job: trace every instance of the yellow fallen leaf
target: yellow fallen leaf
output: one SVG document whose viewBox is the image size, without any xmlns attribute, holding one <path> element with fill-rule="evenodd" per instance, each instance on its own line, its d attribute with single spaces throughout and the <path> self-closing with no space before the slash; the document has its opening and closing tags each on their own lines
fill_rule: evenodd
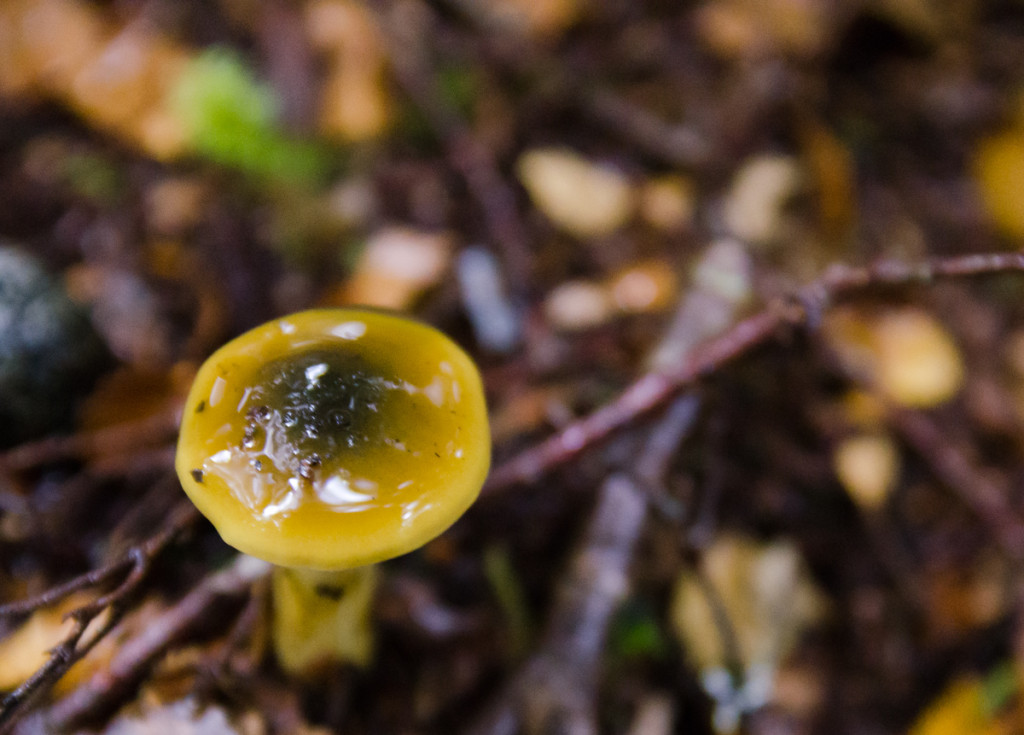
<svg viewBox="0 0 1024 735">
<path fill-rule="evenodd" d="M 797 56 L 809 56 L 820 50 L 828 36 L 828 5 L 818 0 L 712 0 L 700 6 L 696 16 L 700 38 L 716 54 L 729 58 L 753 56 L 770 52 L 782 52 Z"/>
<path fill-rule="evenodd" d="M 541 39 L 558 37 L 577 20 L 582 9 L 582 3 L 578 0 L 493 0 L 479 5 L 482 11 L 491 15 L 493 20 L 500 24 Z"/>
<path fill-rule="evenodd" d="M 964 368 L 959 350 L 948 331 L 929 313 L 917 307 L 902 307 L 871 315 L 852 308 L 836 309 L 825 321 L 824 334 L 846 367 L 855 375 L 863 376 L 889 398 L 899 404 L 915 408 L 926 408 L 938 405 L 954 397 L 963 385 Z"/>
<path fill-rule="evenodd" d="M 823 235 L 829 242 L 840 242 L 849 235 L 857 220 L 857 201 L 856 166 L 853 155 L 841 139 L 824 124 L 811 120 L 800 127 L 800 139 L 804 162 L 817 200 L 818 213 Z"/>
<path fill-rule="evenodd" d="M 881 387 L 895 400 L 907 406 L 927 407 L 950 400 L 959 390 L 963 381 L 963 365 L 959 351 L 947 330 L 926 311 L 915 309 L 902 309 L 884 313 L 876 326 L 876 337 L 880 361 L 878 377 Z"/>
<path fill-rule="evenodd" d="M 319 126 L 324 134 L 351 141 L 363 141 L 379 135 L 388 125 L 391 114 L 391 102 L 386 76 L 386 57 L 383 40 L 373 15 L 364 5 L 353 0 L 315 0 L 306 6 L 306 24 L 312 43 L 327 56 L 327 75 L 321 94 Z"/>
<path fill-rule="evenodd" d="M 18 57 L 24 66 L 24 71 L 33 81 L 33 87 L 50 92 L 63 93 L 70 89 L 75 74 L 90 62 L 100 51 L 111 30 L 100 15 L 90 4 L 69 0 L 42 0 L 34 3 L 20 2 L 13 5 L 15 26 L 20 32 L 18 45 L 21 52 Z"/>
<path fill-rule="evenodd" d="M 17 688 L 48 660 L 50 650 L 59 644 L 71 631 L 74 622 L 63 619 L 67 613 L 90 602 L 93 597 L 83 592 L 72 595 L 56 606 L 37 610 L 9 636 L 0 641 L 0 691 L 10 691 Z M 58 681 L 56 688 L 57 693 L 70 691 L 96 670 L 99 662 L 109 658 L 114 648 L 113 639 L 108 636 L 88 656 L 77 663 Z M 106 621 L 106 615 L 101 615 L 92 621 L 85 635 L 86 639 Z"/>
<path fill-rule="evenodd" d="M 345 285 L 339 299 L 341 303 L 354 304 L 399 310 L 408 308 L 424 290 L 437 283 L 450 265 L 451 257 L 451 238 L 446 234 L 420 231 L 409 228 L 389 227 L 376 232 L 368 241 L 351 277 Z"/>
<path fill-rule="evenodd" d="M 664 261 L 653 260 L 645 262 L 636 263 L 614 274 L 607 282 L 610 295 L 617 309 L 625 313 L 643 313 L 666 309 L 675 299 L 678 292 L 678 279 L 674 270 Z"/>
<path fill-rule="evenodd" d="M 544 313 L 547 320 L 554 329 L 565 331 L 584 330 L 598 326 L 608 321 L 613 314 L 614 306 L 608 289 L 602 284 L 581 279 L 566 282 L 553 289 L 544 302 Z"/>
<path fill-rule="evenodd" d="M 624 175 L 610 168 L 593 163 L 574 151 L 558 148 L 530 150 L 517 161 L 519 178 L 536 206 L 558 227 L 568 233 L 582 239 L 607 235 L 622 227 L 632 215 L 634 208 L 634 193 L 631 185 Z"/>
<path fill-rule="evenodd" d="M 63 607 L 37 611 L 8 637 L 0 641 L 0 691 L 9 691 L 16 688 L 33 674 L 49 658 L 47 651 L 56 645 L 71 632 L 72 622 L 63 620 L 63 614 L 70 608 Z"/>
<path fill-rule="evenodd" d="M 167 109 L 167 97 L 193 52 L 187 47 L 153 32 L 147 24 L 131 23 L 121 26 L 94 4 L 75 0 L 6 0 L 4 14 L 0 15 L 0 79 L 0 88 L 14 92 L 31 91 L 67 105 L 91 125 L 119 137 L 159 159 L 170 159 L 184 152 L 188 145 L 182 125 Z"/>
<path fill-rule="evenodd" d="M 790 654 L 804 629 L 820 618 L 824 608 L 823 598 L 810 578 L 798 549 L 790 542 L 763 543 L 739 536 L 722 535 L 705 551 L 701 561 L 704 576 L 713 588 L 732 628 L 741 664 L 747 669 L 756 666 L 775 667 Z M 685 571 L 677 581 L 671 605 L 671 623 L 689 658 L 701 672 L 728 665 L 726 645 L 702 585 L 692 571 Z"/>
<path fill-rule="evenodd" d="M 1004 131 L 982 141 L 975 154 L 974 167 L 974 177 L 980 189 L 983 201 L 995 225 L 1009 236 L 1024 239 L 1024 209 L 1021 205 L 1021 193 L 1024 189 L 1024 130 L 1019 126 Z"/>
<path fill-rule="evenodd" d="M 881 507 L 885 502 L 895 482 L 899 469 L 899 455 L 892 441 L 888 436 L 864 434 L 847 438 L 840 442 L 832 456 L 838 478 L 851 497 L 859 506 L 871 510 Z"/>
<path fill-rule="evenodd" d="M 998 667 L 985 678 L 974 676 L 965 677 L 953 682 L 922 714 L 909 731 L 909 735 L 1008 735 L 1017 731 L 1010 722 L 1002 722 L 996 714 L 1018 690 L 1017 676 L 1012 664 Z"/>
<path fill-rule="evenodd" d="M 659 229 L 669 231 L 685 228 L 692 222 L 696 205 L 696 194 L 694 185 L 690 180 L 674 175 L 667 175 L 647 181 L 640 189 L 638 206 L 641 215 L 646 222 Z"/>
<path fill-rule="evenodd" d="M 768 244 L 778 239 L 784 220 L 784 207 L 801 186 L 803 175 L 799 162 L 791 156 L 777 155 L 761 155 L 751 159 L 742 166 L 734 177 L 723 207 L 723 217 L 731 234 L 746 242 L 761 245 Z"/>
<path fill-rule="evenodd" d="M 992 552 L 973 561 L 969 567 L 942 566 L 927 570 L 920 582 L 927 599 L 925 620 L 929 637 L 933 640 L 956 640 L 993 624 L 1004 616 L 1012 603 L 1012 571 L 1005 560 Z"/>
<path fill-rule="evenodd" d="M 864 390 L 854 389 L 849 391 L 843 396 L 842 405 L 845 419 L 852 425 L 864 430 L 876 430 L 885 423 L 885 404 L 877 394 Z"/>
</svg>

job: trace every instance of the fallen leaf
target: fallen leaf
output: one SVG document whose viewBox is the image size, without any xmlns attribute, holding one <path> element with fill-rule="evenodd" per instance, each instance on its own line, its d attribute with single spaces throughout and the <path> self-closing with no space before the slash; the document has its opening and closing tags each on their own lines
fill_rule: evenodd
<svg viewBox="0 0 1024 735">
<path fill-rule="evenodd" d="M 583 280 L 572 280 L 564 283 L 553 289 L 544 302 L 544 314 L 553 329 L 565 331 L 578 331 L 593 328 L 606 322 L 611 318 L 614 308 L 608 289 L 602 284 L 596 282 Z"/>
<path fill-rule="evenodd" d="M 798 162 L 790 156 L 774 155 L 757 156 L 746 162 L 734 177 L 724 205 L 724 219 L 732 235 L 749 243 L 764 245 L 769 243 L 778 237 L 783 220 L 783 207 L 796 192 L 801 183 L 802 175 Z"/>
<path fill-rule="evenodd" d="M 1005 665 L 997 668 L 984 679 L 974 676 L 964 677 L 953 682 L 921 715 L 909 730 L 909 735 L 1009 735 L 1013 732 L 1007 724 L 1001 723 L 997 717 L 997 712 L 1019 688 L 1018 677 L 1012 665 Z"/>
<path fill-rule="evenodd" d="M 803 632 L 820 618 L 824 610 L 824 599 L 811 580 L 798 550 L 790 541 L 763 543 L 736 535 L 721 535 L 703 554 L 700 561 L 703 581 L 691 570 L 684 571 L 677 580 L 670 610 L 671 624 L 689 659 L 699 672 L 702 685 L 715 704 L 713 717 L 715 728 L 719 733 L 736 732 L 743 715 L 757 710 L 772 701 L 776 675 L 796 646 Z"/>
<path fill-rule="evenodd" d="M 399 310 L 408 308 L 423 291 L 438 282 L 450 266 L 452 249 L 451 239 L 447 234 L 421 231 L 402 227 L 387 227 L 373 234 L 368 240 L 351 276 L 342 288 L 338 302 Z"/>
<path fill-rule="evenodd" d="M 701 36 L 712 50 L 722 56 L 730 58 L 756 56 L 780 51 L 798 56 L 808 56 L 817 52 L 825 43 L 829 14 L 827 5 L 818 0 L 711 0 L 697 11 L 697 21 Z"/>
<path fill-rule="evenodd" d="M 1015 238 L 1024 238 L 1024 209 L 1020 203 L 1020 194 L 1024 189 L 1024 125 L 1018 124 L 981 141 L 975 153 L 974 164 L 974 176 L 986 207 L 995 225 L 1006 234 Z"/>
<path fill-rule="evenodd" d="M 638 203 L 640 214 L 647 223 L 661 230 L 668 231 L 683 229 L 691 223 L 696 206 L 696 192 L 692 182 L 680 176 L 664 176 L 645 182 L 640 190 Z"/>
<path fill-rule="evenodd" d="M 817 199 L 818 213 L 824 237 L 830 242 L 841 243 L 850 233 L 857 220 L 856 181 L 856 166 L 851 152 L 837 136 L 825 125 L 817 122 L 809 122 L 801 127 L 801 142 L 803 156 Z"/>
<path fill-rule="evenodd" d="M 883 506 L 896 481 L 900 466 L 899 455 L 891 438 L 881 434 L 863 434 L 843 439 L 833 452 L 833 461 L 838 478 L 853 500 L 862 508 L 874 510 Z"/>
<path fill-rule="evenodd" d="M 577 20 L 580 14 L 581 4 L 579 0 L 494 0 L 480 5 L 483 11 L 491 15 L 494 21 L 498 23 L 540 39 L 554 38 L 559 36 Z"/>
<path fill-rule="evenodd" d="M 643 313 L 663 310 L 672 304 L 676 298 L 679 286 L 675 271 L 664 261 L 653 260 L 634 264 L 614 274 L 608 281 L 608 289 L 616 308 L 625 313 Z"/>
<path fill-rule="evenodd" d="M 951 335 L 931 314 L 917 307 L 902 307 L 871 314 L 852 308 L 834 310 L 825 320 L 824 333 L 841 360 L 854 375 L 863 376 L 889 398 L 899 404 L 914 408 L 927 408 L 946 402 L 955 396 L 963 385 L 964 367 L 960 353 Z"/>
<path fill-rule="evenodd" d="M 700 563 L 706 580 L 713 587 L 734 635 L 739 661 L 745 668 L 760 664 L 775 665 L 789 655 L 804 630 L 820 618 L 823 611 L 823 598 L 810 578 L 798 549 L 788 540 L 765 543 L 734 535 L 722 535 L 703 553 Z M 677 580 L 671 606 L 671 622 L 691 661 L 701 670 L 723 667 L 730 663 L 727 647 L 704 590 L 695 573 L 687 569 Z"/>
<path fill-rule="evenodd" d="M 968 633 L 993 624 L 1007 613 L 1007 609 L 1012 603 L 1012 573 L 1005 561 L 996 555 L 990 555 L 975 562 L 967 569 L 943 567 L 928 571 L 923 580 L 928 599 L 927 610 L 928 632 L 933 639 L 944 641 L 958 640 Z"/>
<path fill-rule="evenodd" d="M 373 15 L 363 4 L 348 0 L 315 0 L 306 6 L 306 23 L 311 40 L 328 58 L 328 72 L 321 94 L 319 125 L 323 133 L 351 141 L 367 140 L 383 133 L 391 117 L 391 101 L 387 86 L 384 43 Z"/>
<path fill-rule="evenodd" d="M 93 598 L 87 593 L 75 593 L 55 606 L 37 610 L 9 636 L 0 641 L 0 691 L 9 691 L 15 689 L 32 675 L 49 659 L 49 651 L 60 643 L 72 631 L 73 621 L 64 619 L 67 613 L 91 602 Z M 55 690 L 58 694 L 69 692 L 99 669 L 105 661 L 109 661 L 115 649 L 114 639 L 110 635 L 97 645 L 89 654 L 74 665 L 57 683 Z M 105 614 L 94 619 L 86 630 L 85 638 L 91 636 L 94 631 L 104 624 L 107 618 Z"/>
<path fill-rule="evenodd" d="M 634 191 L 624 175 L 610 168 L 593 163 L 574 151 L 562 148 L 532 149 L 519 159 L 518 170 L 520 179 L 535 205 L 559 228 L 581 239 L 597 237 L 610 234 L 623 226 L 632 215 L 634 208 Z"/>
</svg>

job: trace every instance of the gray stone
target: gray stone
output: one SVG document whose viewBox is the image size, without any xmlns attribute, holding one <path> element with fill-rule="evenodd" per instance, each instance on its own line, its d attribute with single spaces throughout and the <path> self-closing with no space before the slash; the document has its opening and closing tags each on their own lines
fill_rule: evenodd
<svg viewBox="0 0 1024 735">
<path fill-rule="evenodd" d="M 69 298 L 61 286 L 45 270 L 36 258 L 10 245 L 0 244 L 0 446 L 7 446 L 71 426 L 75 404 L 88 390 L 110 360 L 108 351 L 92 327 L 86 313 Z"/>
</svg>

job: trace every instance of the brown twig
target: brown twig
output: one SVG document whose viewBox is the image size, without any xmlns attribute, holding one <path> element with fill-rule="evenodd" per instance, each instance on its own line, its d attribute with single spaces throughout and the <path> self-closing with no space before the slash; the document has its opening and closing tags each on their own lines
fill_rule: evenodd
<svg viewBox="0 0 1024 735">
<path fill-rule="evenodd" d="M 674 453 L 696 420 L 701 400 L 694 394 L 678 397 L 658 423 L 646 434 L 642 451 L 627 472 L 614 473 L 600 486 L 596 507 L 583 541 L 573 556 L 565 579 L 560 583 L 541 645 L 493 706 L 469 732 L 473 735 L 504 735 L 513 733 L 521 716 L 529 733 L 564 732 L 585 735 L 598 733 L 595 710 L 599 666 L 611 617 L 629 591 L 629 573 L 637 543 L 653 499 L 659 496 Z M 710 245 L 702 255 L 689 293 L 677 308 L 675 317 L 647 362 L 659 366 L 664 360 L 687 357 L 703 339 L 726 330 L 746 297 L 746 288 L 722 288 L 722 283 L 746 283 L 750 264 L 744 250 L 734 243 L 724 242 Z"/>
<path fill-rule="evenodd" d="M 27 708 L 74 664 L 83 657 L 119 623 L 124 613 L 123 607 L 111 608 L 108 618 L 95 633 L 82 643 L 83 636 L 93 619 L 75 612 L 71 613 L 74 624 L 72 629 L 62 642 L 50 651 L 50 659 L 27 680 L 13 692 L 0 701 L 0 734 L 7 735 Z"/>
<path fill-rule="evenodd" d="M 117 560 L 100 569 L 81 576 L 30 599 L 0 608 L 0 615 L 24 615 L 59 601 L 76 591 L 106 584 L 124 574 L 117 587 L 93 601 L 72 611 L 68 615 L 74 622 L 71 632 L 52 650 L 46 663 L 12 693 L 0 700 L 0 735 L 7 733 L 17 720 L 37 698 L 57 681 L 72 665 L 83 657 L 108 633 L 116 626 L 126 611 L 125 603 L 145 578 L 153 562 L 175 537 L 197 519 L 198 513 L 190 503 L 183 503 L 173 515 L 165 527 L 147 541 L 132 548 Z M 85 637 L 89 625 L 101 615 L 108 610 L 108 618 L 91 636 Z"/>
<path fill-rule="evenodd" d="M 269 584 L 264 580 L 251 585 L 248 599 L 228 631 L 221 650 L 211 661 L 200 669 L 197 683 L 195 687 L 201 698 L 208 698 L 215 691 L 226 692 L 229 683 L 238 673 L 236 657 L 240 650 L 248 648 L 245 664 L 245 672 L 250 673 L 258 665 L 265 642 L 256 632 L 266 630 L 265 619 L 269 611 Z"/>
<path fill-rule="evenodd" d="M 644 154 L 655 157 L 671 165 L 693 170 L 707 168 L 716 157 L 718 141 L 714 141 L 692 124 L 674 124 L 606 89 L 600 89 L 577 95 L 577 104 L 595 121 L 611 134 L 615 135 Z"/>
<path fill-rule="evenodd" d="M 180 418 L 181 406 L 177 400 L 163 410 L 144 418 L 92 431 L 73 434 L 69 436 L 55 436 L 24 444 L 0 454 L 0 470 L 13 471 L 23 471 L 46 463 L 69 459 L 124 453 L 132 449 L 153 445 L 172 436 L 177 429 Z"/>
<path fill-rule="evenodd" d="M 558 58 L 532 40 L 514 23 L 508 23 L 490 4 L 473 0 L 443 0 L 440 4 L 467 21 L 475 30 L 473 38 L 480 49 L 473 60 L 504 69 L 532 82 L 532 90 L 561 105 L 575 107 L 609 134 L 625 142 L 634 150 L 676 167 L 694 170 L 708 168 L 723 146 L 691 123 L 673 123 L 634 103 L 607 87 L 595 86 L 588 70 L 574 68 L 569 58 Z"/>
<path fill-rule="evenodd" d="M 167 525 L 154 536 L 142 544 L 132 547 L 116 560 L 100 568 L 89 572 L 50 589 L 32 598 L 0 606 L 0 617 L 14 617 L 28 614 L 38 609 L 52 605 L 80 590 L 103 585 L 121 575 L 127 575 L 115 591 L 97 599 L 90 607 L 97 605 L 104 607 L 122 594 L 118 594 L 129 581 L 140 579 L 158 554 L 182 531 L 195 521 L 198 515 L 191 503 L 182 503 L 173 514 Z"/>
<path fill-rule="evenodd" d="M 614 473 L 603 483 L 598 494 L 598 502 L 584 539 L 558 589 L 544 637 L 538 649 L 480 720 L 472 725 L 466 735 L 510 735 L 518 731 L 521 717 L 528 733 L 569 732 L 581 735 L 595 735 L 598 731 L 594 713 L 599 666 L 610 618 L 629 591 L 629 575 L 634 549 L 647 515 L 648 497 L 646 483 L 664 474 L 672 453 L 662 450 L 669 443 L 676 447 L 695 419 L 694 407 L 685 397 L 675 404 L 662 422 L 650 432 L 660 440 L 647 445 L 638 462 L 648 476 L 644 481 L 625 473 Z"/>
<path fill-rule="evenodd" d="M 830 267 L 821 278 L 800 289 L 792 299 L 780 301 L 738 323 L 725 334 L 711 339 L 672 369 L 646 373 L 625 389 L 614 401 L 573 422 L 548 439 L 521 452 L 498 466 L 490 476 L 484 492 L 494 494 L 519 484 L 533 481 L 661 405 L 674 395 L 773 339 L 785 327 L 813 327 L 833 303 L 871 289 L 925 284 L 937 279 L 1024 271 L 1024 253 L 995 253 L 930 259 L 914 264 L 891 260 L 881 260 L 864 267 L 837 265 Z"/>
<path fill-rule="evenodd" d="M 53 587 L 34 597 L 0 606 L 0 617 L 17 617 L 29 614 L 39 609 L 52 605 L 81 590 L 104 585 L 111 580 L 125 574 L 136 562 L 128 553 L 117 560 L 104 566 L 74 578 L 63 584 Z"/>
<path fill-rule="evenodd" d="M 1009 500 L 1011 493 L 1007 486 L 976 466 L 969 454 L 950 437 L 927 412 L 905 408 L 885 395 L 871 375 L 857 372 L 850 366 L 846 365 L 819 339 L 818 350 L 834 368 L 872 392 L 885 408 L 886 420 L 906 444 L 924 460 L 935 477 L 961 500 L 991 531 L 995 541 L 1008 558 L 1018 562 L 1024 559 L 1024 520 Z M 899 558 L 891 544 L 882 557 L 889 564 L 896 563 Z M 920 604 L 926 599 L 917 588 L 914 601 Z M 896 573 L 896 577 L 901 580 L 904 576 Z"/>
<path fill-rule="evenodd" d="M 975 466 L 973 462 L 927 414 L 908 410 L 889 405 L 887 415 L 890 423 L 914 451 L 925 460 L 938 480 L 949 488 L 991 531 L 994 539 L 1006 556 L 1017 563 L 1024 559 L 1024 522 L 1009 501 L 1009 489 Z"/>
<path fill-rule="evenodd" d="M 131 693 L 160 656 L 176 643 L 184 639 L 209 618 L 209 611 L 215 605 L 244 598 L 249 592 L 253 583 L 268 573 L 271 565 L 247 556 L 239 556 L 230 566 L 207 577 L 175 605 L 147 625 L 142 634 L 124 644 L 106 669 L 53 707 L 47 717 L 48 732 L 63 732 L 72 730 L 112 709 Z"/>
<path fill-rule="evenodd" d="M 417 27 L 390 17 L 382 11 L 378 16 L 384 31 L 394 75 L 405 94 L 421 113 L 434 133 L 445 146 L 449 161 L 464 181 L 469 194 L 476 202 L 486 226 L 488 237 L 499 246 L 515 293 L 522 294 L 527 288 L 532 259 L 524 226 L 520 218 L 515 193 L 501 174 L 490 149 L 478 139 L 470 128 L 447 103 L 436 82 L 437 75 L 431 68 L 420 36 L 410 37 L 410 32 Z M 415 8 L 424 13 L 432 12 L 427 6 L 418 3 Z"/>
</svg>

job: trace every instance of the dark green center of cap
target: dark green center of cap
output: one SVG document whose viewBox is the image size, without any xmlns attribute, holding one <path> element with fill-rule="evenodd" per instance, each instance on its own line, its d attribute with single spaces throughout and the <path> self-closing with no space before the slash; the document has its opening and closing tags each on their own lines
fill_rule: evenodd
<svg viewBox="0 0 1024 735">
<path fill-rule="evenodd" d="M 312 349 L 269 362 L 257 374 L 247 406 L 243 444 L 248 450 L 265 444 L 269 436 L 270 442 L 284 441 L 299 473 L 306 476 L 322 463 L 329 463 L 345 450 L 357 450 L 360 446 L 379 441 L 382 437 L 380 415 L 387 388 L 396 384 L 359 355 L 331 350 Z"/>
</svg>

